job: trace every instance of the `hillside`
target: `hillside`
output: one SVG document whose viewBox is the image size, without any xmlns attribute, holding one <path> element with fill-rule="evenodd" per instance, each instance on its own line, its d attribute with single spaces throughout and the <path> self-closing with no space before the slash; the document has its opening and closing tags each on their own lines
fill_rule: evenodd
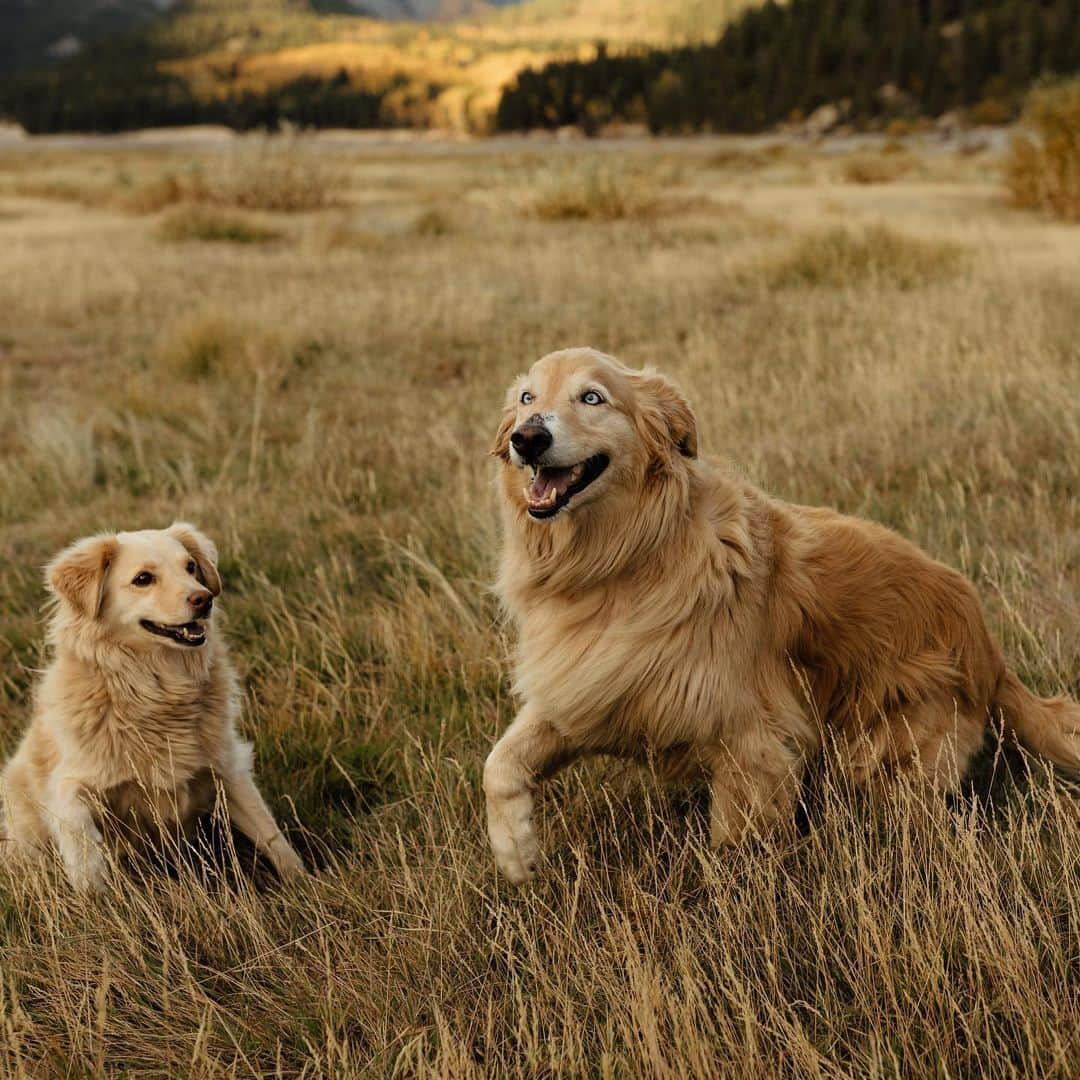
<svg viewBox="0 0 1080 1080">
<path fill-rule="evenodd" d="M 63 59 L 80 51 L 87 43 L 138 27 L 159 16 L 174 4 L 173 0 L 16 0 L 5 0 L 0 6 L 0 74 Z"/>
<path fill-rule="evenodd" d="M 913 122 L 964 109 L 978 122 L 1001 123 L 1016 117 L 1029 85 L 1040 78 L 1067 75 L 1080 69 L 1080 0 L 901 0 L 891 5 L 868 4 L 863 0 L 794 0 L 783 6 L 771 3 L 744 12 L 715 42 L 555 62 L 542 69 L 523 71 L 501 99 L 496 120 L 499 129 L 518 130 L 576 124 L 588 129 L 610 121 L 644 122 L 653 132 L 714 131 L 755 132 L 784 122 L 800 122 L 817 109 L 827 107 L 826 127 L 845 122 L 858 126 Z"/>
<path fill-rule="evenodd" d="M 521 71 L 559 60 L 589 60 L 599 39 L 615 50 L 711 40 L 748 0 L 594 0 L 540 0 L 501 9 L 467 0 L 382 0 L 354 3 L 343 0 L 255 0 L 240 7 L 228 0 L 184 0 L 157 19 L 140 23 L 131 33 L 99 43 L 73 59 L 0 87 L 0 106 L 32 130 L 114 130 L 133 126 L 210 121 L 244 127 L 289 121 L 319 125 L 414 125 L 476 130 L 489 129 L 504 87 Z M 388 12 L 398 9 L 427 17 L 459 10 L 474 12 L 451 22 L 401 22 L 357 16 L 361 9 Z"/>
<path fill-rule="evenodd" d="M 195 38 L 208 28 L 206 14 L 225 25 L 252 15 L 265 23 L 267 12 L 288 23 L 293 34 L 306 30 L 319 37 L 321 16 L 340 14 L 396 21 L 444 21 L 483 13 L 519 0 L 275 0 L 238 3 L 219 0 L 92 0 L 3 0 L 0 4 L 0 74 L 32 68 L 78 55 L 89 45 L 145 27 L 149 23 L 173 12 L 173 25 Z"/>
</svg>

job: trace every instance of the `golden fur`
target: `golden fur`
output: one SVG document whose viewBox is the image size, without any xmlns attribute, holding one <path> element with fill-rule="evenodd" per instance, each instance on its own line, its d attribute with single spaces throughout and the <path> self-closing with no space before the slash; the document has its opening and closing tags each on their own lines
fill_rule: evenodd
<svg viewBox="0 0 1080 1080">
<path fill-rule="evenodd" d="M 652 371 L 635 371 L 591 349 L 570 349 L 545 356 L 512 387 L 496 439 L 504 538 L 498 589 L 519 633 L 515 687 L 522 709 L 487 760 L 484 777 L 490 838 L 498 864 L 512 882 L 531 878 L 538 852 L 531 812 L 536 782 L 582 754 L 606 753 L 650 761 L 670 776 L 703 767 L 712 782 L 711 835 L 716 846 L 791 817 L 804 765 L 830 737 L 858 782 L 907 769 L 941 787 L 954 786 L 980 744 L 990 716 L 998 714 L 1029 747 L 1067 768 L 1080 768 L 1080 705 L 1035 697 L 1010 673 L 986 628 L 977 597 L 967 580 L 884 527 L 823 509 L 792 505 L 770 497 L 721 464 L 698 458 L 695 414 L 675 385 Z M 545 478 L 601 453 L 610 460 L 606 469 L 552 517 L 535 521 L 529 507 L 548 514 L 552 487 Z M 539 425 L 555 438 L 542 461 L 554 468 L 527 487 L 514 444 Z"/>
<path fill-rule="evenodd" d="M 89 537 L 62 551 L 46 569 L 46 581 L 54 602 L 47 635 L 54 655 L 37 688 L 31 724 L 3 774 L 7 855 L 40 857 L 54 845 L 73 887 L 93 890 L 103 886 L 107 865 L 103 847 L 107 839 L 146 842 L 166 833 L 185 833 L 198 815 L 210 808 L 220 785 L 232 823 L 255 842 L 282 875 L 303 872 L 302 864 L 279 830 L 251 778 L 251 747 L 238 738 L 234 726 L 240 694 L 224 643 L 215 632 L 211 606 L 221 587 L 214 544 L 190 525 L 178 522 L 168 529 Z"/>
</svg>

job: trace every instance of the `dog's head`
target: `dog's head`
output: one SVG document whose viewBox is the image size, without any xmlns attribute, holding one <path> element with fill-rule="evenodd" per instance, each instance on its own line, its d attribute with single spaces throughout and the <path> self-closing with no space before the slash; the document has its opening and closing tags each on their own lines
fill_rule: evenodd
<svg viewBox="0 0 1080 1080">
<path fill-rule="evenodd" d="M 681 470 L 697 453 L 697 421 L 687 400 L 673 383 L 655 372 L 629 369 L 613 358 L 587 347 L 554 352 L 542 358 L 511 387 L 492 452 L 506 463 L 508 472 L 529 467 L 532 474 L 518 496 L 516 485 L 504 485 L 509 497 L 519 502 L 533 520 L 542 521 L 570 512 L 576 514 L 621 494 L 640 492 L 650 477 L 661 477 Z"/>
<path fill-rule="evenodd" d="M 46 584 L 66 616 L 83 626 L 95 626 L 107 640 L 132 648 L 198 649 L 207 643 L 214 599 L 222 591 L 215 546 L 206 536 L 187 523 L 176 523 L 167 529 L 100 535 L 82 539 L 60 553 L 46 568 Z"/>
</svg>

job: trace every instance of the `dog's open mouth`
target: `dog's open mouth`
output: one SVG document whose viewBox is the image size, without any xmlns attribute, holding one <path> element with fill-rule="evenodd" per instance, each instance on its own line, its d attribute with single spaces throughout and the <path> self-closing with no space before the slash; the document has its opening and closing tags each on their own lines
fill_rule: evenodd
<svg viewBox="0 0 1080 1080">
<path fill-rule="evenodd" d="M 156 635 L 168 638 L 182 645 L 196 647 L 203 645 L 206 640 L 206 627 L 204 622 L 196 621 L 175 625 L 168 625 L 156 623 L 149 620 L 141 620 L 142 627 Z"/>
<path fill-rule="evenodd" d="M 609 458 L 603 454 L 599 454 L 573 466 L 560 468 L 540 466 L 535 467 L 532 482 L 523 489 L 529 514 L 534 518 L 541 519 L 553 516 L 568 504 L 572 498 L 591 484 L 602 474 L 609 464 Z"/>
</svg>

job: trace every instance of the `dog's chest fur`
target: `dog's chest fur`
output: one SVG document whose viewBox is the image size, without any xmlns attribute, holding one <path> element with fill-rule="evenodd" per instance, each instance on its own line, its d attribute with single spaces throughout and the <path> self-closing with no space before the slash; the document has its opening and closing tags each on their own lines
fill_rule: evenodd
<svg viewBox="0 0 1080 1080">
<path fill-rule="evenodd" d="M 38 709 L 49 719 L 56 736 L 67 745 L 66 759 L 77 761 L 81 773 L 95 778 L 95 793 L 124 814 L 161 815 L 163 801 L 175 807 L 199 802 L 200 775 L 218 766 L 230 746 L 236 692 L 234 672 L 219 645 L 206 655 L 167 654 L 139 664 L 137 668 L 97 666 L 72 657 L 61 657 L 42 685 Z"/>
<path fill-rule="evenodd" d="M 549 598 L 530 608 L 522 619 L 515 689 L 579 746 L 641 758 L 685 744 L 723 738 L 725 728 L 757 707 L 753 687 L 748 683 L 750 643 L 724 604 L 724 593 L 703 575 L 712 587 L 695 589 L 657 587 L 656 581 L 609 584 L 570 598 Z"/>
<path fill-rule="evenodd" d="M 144 842 L 149 838 L 172 831 L 176 825 L 184 831 L 198 816 L 212 810 L 215 797 L 215 782 L 210 768 L 204 768 L 168 786 L 149 786 L 139 781 L 128 781 L 100 793 L 95 801 L 98 820 L 104 825 L 107 821 L 115 824 L 129 842 Z"/>
</svg>

